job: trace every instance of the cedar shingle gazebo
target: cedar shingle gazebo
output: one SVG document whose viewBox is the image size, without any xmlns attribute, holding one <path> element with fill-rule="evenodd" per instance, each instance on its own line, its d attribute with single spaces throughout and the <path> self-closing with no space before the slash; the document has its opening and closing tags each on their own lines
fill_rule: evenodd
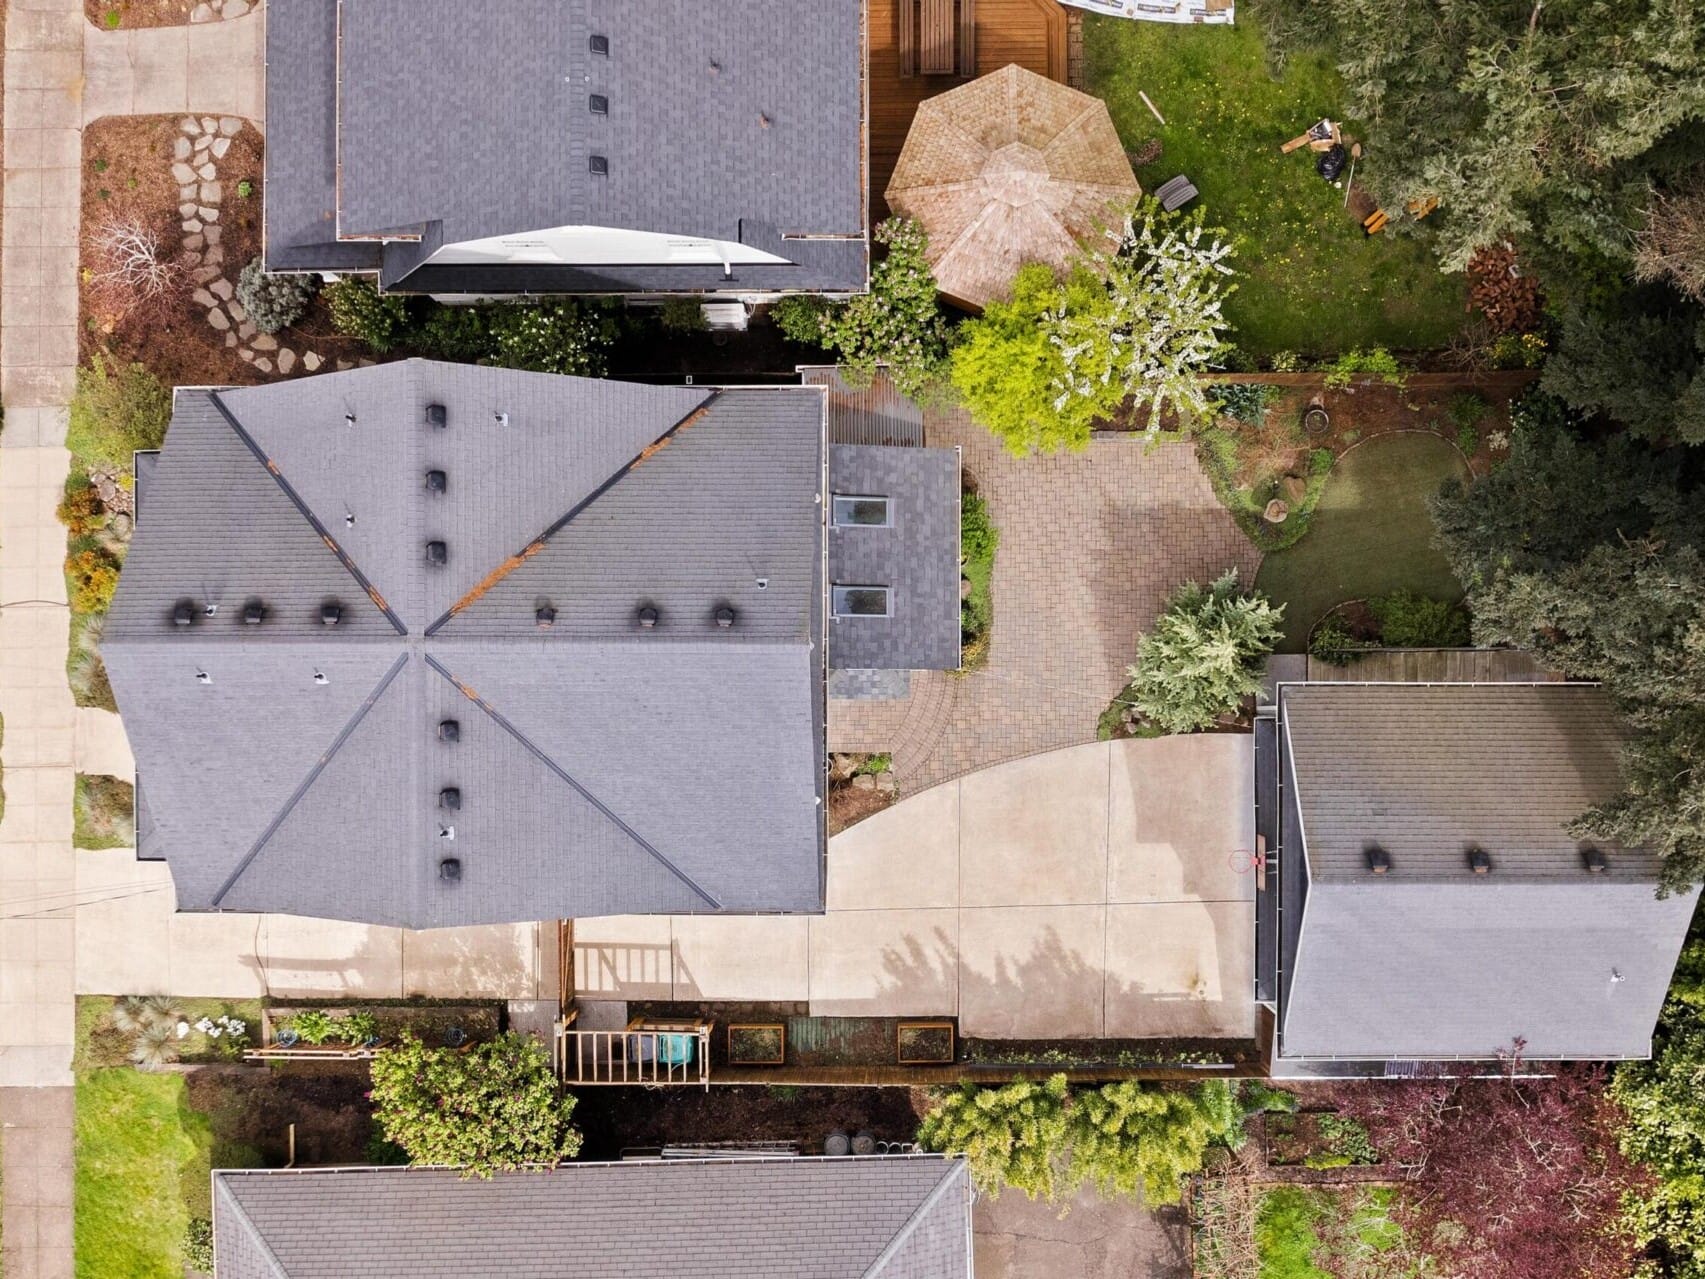
<svg viewBox="0 0 1705 1279">
<path fill-rule="evenodd" d="M 920 221 L 929 236 L 928 256 L 940 291 L 950 300 L 973 310 L 1004 294 L 1020 266 L 1037 260 L 1062 268 L 1102 225 L 1110 224 L 1119 206 L 1141 194 L 1106 107 L 1100 100 L 1011 64 L 1000 70 L 921 103 L 885 195 L 893 212 Z"/>
</svg>

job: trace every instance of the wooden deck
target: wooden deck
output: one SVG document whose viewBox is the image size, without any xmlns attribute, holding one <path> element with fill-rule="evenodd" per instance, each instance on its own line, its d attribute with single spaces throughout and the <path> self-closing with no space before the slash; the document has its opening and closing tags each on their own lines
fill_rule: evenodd
<svg viewBox="0 0 1705 1279">
<path fill-rule="evenodd" d="M 917 107 L 924 99 L 966 82 L 957 76 L 901 76 L 898 44 L 900 0 L 869 0 L 869 94 L 870 206 L 873 225 L 889 215 L 884 194 Z M 980 76 L 1012 63 L 1065 84 L 1067 77 L 1067 14 L 1057 0 L 975 0 L 976 71 Z"/>
</svg>

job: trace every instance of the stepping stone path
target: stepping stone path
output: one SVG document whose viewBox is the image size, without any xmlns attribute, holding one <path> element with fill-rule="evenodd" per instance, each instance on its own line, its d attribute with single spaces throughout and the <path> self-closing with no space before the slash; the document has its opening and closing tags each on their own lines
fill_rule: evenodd
<svg viewBox="0 0 1705 1279">
<path fill-rule="evenodd" d="M 244 124 L 238 117 L 185 117 L 180 122 L 181 135 L 174 140 L 172 174 L 179 188 L 183 255 L 196 286 L 192 299 L 205 311 L 209 327 L 223 334 L 224 344 L 261 372 L 290 374 L 298 368 L 311 374 L 328 362 L 319 353 L 282 347 L 276 337 L 259 333 L 235 295 L 233 278 L 243 263 L 226 264 L 220 219 L 224 185 L 218 180 L 218 165 Z M 226 0 L 221 17 L 239 17 L 251 7 L 242 0 Z M 338 371 L 357 366 L 357 361 L 336 360 Z M 213 17 L 195 18 L 191 21 L 211 21 Z M 195 12 L 211 8 L 203 3 Z"/>
</svg>

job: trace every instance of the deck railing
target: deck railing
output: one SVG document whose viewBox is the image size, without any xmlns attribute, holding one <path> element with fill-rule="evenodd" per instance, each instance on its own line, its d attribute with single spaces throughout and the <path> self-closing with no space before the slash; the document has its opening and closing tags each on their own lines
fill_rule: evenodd
<svg viewBox="0 0 1705 1279">
<path fill-rule="evenodd" d="M 695 1021 L 666 1022 L 637 1019 L 622 1030 L 576 1030 L 574 1009 L 557 1024 L 554 1056 L 558 1075 L 565 1083 L 578 1086 L 611 1085 L 678 1086 L 697 1085 L 709 1089 L 711 1023 Z"/>
</svg>

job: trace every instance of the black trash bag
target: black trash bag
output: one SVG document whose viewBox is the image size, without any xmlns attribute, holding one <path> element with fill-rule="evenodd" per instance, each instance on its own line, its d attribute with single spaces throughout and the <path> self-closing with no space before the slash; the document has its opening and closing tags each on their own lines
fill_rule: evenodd
<svg viewBox="0 0 1705 1279">
<path fill-rule="evenodd" d="M 1316 165 L 1318 174 L 1328 182 L 1336 181 L 1344 169 L 1347 159 L 1347 153 L 1343 144 L 1335 144 L 1329 150 L 1319 153 Z"/>
</svg>

